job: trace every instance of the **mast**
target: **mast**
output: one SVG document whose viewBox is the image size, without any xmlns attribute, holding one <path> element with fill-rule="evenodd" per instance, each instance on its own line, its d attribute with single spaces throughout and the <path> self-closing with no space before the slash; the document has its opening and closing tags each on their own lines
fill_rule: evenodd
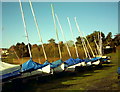
<svg viewBox="0 0 120 92">
<path fill-rule="evenodd" d="M 100 54 L 102 57 L 102 41 L 101 30 L 100 33 Z"/>
<path fill-rule="evenodd" d="M 66 42 L 66 39 L 61 25 L 57 15 L 55 14 L 57 21 L 61 31 L 64 41 Z M 66 44 L 67 50 L 70 57 L 71 57 L 71 53 L 67 43 Z"/>
<path fill-rule="evenodd" d="M 43 43 L 41 34 L 40 33 L 40 27 L 39 29 L 38 24 L 34 11 L 31 0 L 29 0 L 29 2 L 32 13 L 34 20 L 37 30 L 40 41 L 42 44 L 41 43 L 43 51 L 45 59 L 47 60 L 47 56 L 45 50 Z"/>
<path fill-rule="evenodd" d="M 89 42 L 84 33 L 83 31 L 83 33 L 84 35 L 88 45 L 92 53 L 93 57 L 95 57 L 95 55 L 91 47 Z"/>
<path fill-rule="evenodd" d="M 90 55 L 85 42 L 84 38 L 81 39 L 83 39 L 83 43 L 87 53 L 89 59 L 90 58 L 91 59 Z"/>
<path fill-rule="evenodd" d="M 98 49 L 100 49 L 96 41 L 95 36 L 94 39 L 95 44 L 97 47 L 98 54 L 100 55 L 100 50 Z"/>
<path fill-rule="evenodd" d="M 21 0 L 19 0 L 20 8 L 22 16 L 23 23 L 24 25 L 24 29 L 26 37 L 27 43 L 28 43 L 28 47 L 30 58 L 31 60 L 32 58 L 32 54 L 31 53 L 29 41 L 28 34 L 27 30 L 26 25 L 24 14 L 22 6 Z"/>
<path fill-rule="evenodd" d="M 58 47 L 59 51 L 60 59 L 62 59 L 62 55 L 60 47 L 59 39 L 58 32 L 55 19 L 54 8 L 52 4 L 51 3 L 52 15 L 54 24 L 54 28 L 56 32 L 56 38 L 58 41 Z"/>
<path fill-rule="evenodd" d="M 87 54 L 87 52 L 84 45 L 81 32 L 79 26 L 77 22 L 76 17 L 74 17 L 74 18 L 76 24 L 76 28 L 77 26 L 78 32 L 79 32 L 81 37 L 80 36 L 82 44 L 85 54 L 86 58 L 88 57 Z"/>
<path fill-rule="evenodd" d="M 72 28 L 69 17 L 67 17 L 68 22 L 71 33 L 74 43 L 75 47 L 75 51 L 76 51 L 77 58 L 79 58 L 77 47 L 76 45 L 74 36 Z"/>
</svg>

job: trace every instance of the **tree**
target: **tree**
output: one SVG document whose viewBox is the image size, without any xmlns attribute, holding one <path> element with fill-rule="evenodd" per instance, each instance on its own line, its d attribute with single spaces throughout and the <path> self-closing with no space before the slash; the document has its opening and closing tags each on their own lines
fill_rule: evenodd
<svg viewBox="0 0 120 92">
<path fill-rule="evenodd" d="M 51 38 L 51 39 L 47 41 L 50 43 L 55 43 L 55 39 Z"/>
<path fill-rule="evenodd" d="M 70 40 L 66 42 L 70 48 L 71 47 L 74 45 L 74 41 Z"/>
<path fill-rule="evenodd" d="M 114 43 L 116 46 L 120 45 L 120 33 L 119 33 L 115 35 L 114 39 Z"/>
<path fill-rule="evenodd" d="M 109 44 L 111 44 L 112 40 L 112 34 L 113 33 L 109 32 L 105 39 L 106 41 L 107 46 Z"/>
</svg>

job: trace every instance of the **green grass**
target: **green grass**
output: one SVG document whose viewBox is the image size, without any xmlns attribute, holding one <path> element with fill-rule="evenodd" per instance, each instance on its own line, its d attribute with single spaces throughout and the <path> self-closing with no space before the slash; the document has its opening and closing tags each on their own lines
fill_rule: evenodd
<svg viewBox="0 0 120 92">
<path fill-rule="evenodd" d="M 117 90 L 118 88 L 117 70 L 118 66 L 117 63 L 118 65 L 118 51 L 115 53 L 108 54 L 108 56 L 111 56 L 111 62 L 113 63 L 109 64 L 105 64 L 104 63 L 103 68 L 90 71 L 86 71 L 85 73 L 80 73 L 76 75 L 74 76 L 76 77 L 72 77 L 72 78 L 65 81 L 61 82 L 61 84 L 66 85 L 71 85 L 71 86 L 64 88 L 58 88 L 59 91 L 60 89 L 63 90 Z"/>
</svg>

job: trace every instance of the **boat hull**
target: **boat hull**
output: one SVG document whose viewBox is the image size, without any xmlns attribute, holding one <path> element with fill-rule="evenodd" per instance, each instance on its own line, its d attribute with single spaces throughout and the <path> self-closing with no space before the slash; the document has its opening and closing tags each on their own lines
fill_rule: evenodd
<svg viewBox="0 0 120 92">
<path fill-rule="evenodd" d="M 100 60 L 98 60 L 94 62 L 91 64 L 96 66 L 100 64 Z"/>
<path fill-rule="evenodd" d="M 48 65 L 46 66 L 41 69 L 39 69 L 29 72 L 22 73 L 22 77 L 21 75 L 22 78 L 31 76 L 38 75 L 42 75 L 42 73 L 50 73 L 50 65 Z"/>
<path fill-rule="evenodd" d="M 55 73 L 59 73 L 64 71 L 64 63 L 63 63 L 57 67 L 53 69 L 52 70 L 52 74 Z"/>
<path fill-rule="evenodd" d="M 74 72 L 76 67 L 79 66 L 81 66 L 81 63 L 80 63 L 73 65 L 66 68 L 65 71 L 68 72 Z"/>
</svg>

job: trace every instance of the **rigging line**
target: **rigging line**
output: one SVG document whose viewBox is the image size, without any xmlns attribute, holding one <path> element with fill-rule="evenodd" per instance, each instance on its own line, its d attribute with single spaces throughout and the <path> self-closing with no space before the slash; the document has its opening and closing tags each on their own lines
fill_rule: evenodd
<svg viewBox="0 0 120 92">
<path fill-rule="evenodd" d="M 42 44 L 41 43 L 43 51 L 45 59 L 47 60 L 47 56 L 45 50 L 42 39 L 40 32 L 40 28 L 38 27 L 38 23 L 34 12 L 31 0 L 29 0 L 29 2 L 32 13 L 34 20 L 38 33 L 38 34 L 40 41 Z"/>
<path fill-rule="evenodd" d="M 77 28 L 79 33 L 80 33 L 80 37 L 82 44 L 85 54 L 86 58 L 88 57 L 87 54 L 86 50 L 83 43 L 81 34 L 79 26 L 77 22 L 76 17 L 74 17 L 74 18 L 76 25 Z"/>
<path fill-rule="evenodd" d="M 17 54 L 14 48 L 13 49 L 13 50 L 15 54 L 18 59 L 18 60 L 21 64 L 20 59 Z"/>
<path fill-rule="evenodd" d="M 29 41 L 28 34 L 27 30 L 26 25 L 24 14 L 22 6 L 21 0 L 19 0 L 20 8 L 22 16 L 23 23 L 24 25 L 24 29 L 27 41 L 28 45 L 29 54 L 31 59 L 32 59 L 32 54 L 31 53 Z"/>
<path fill-rule="evenodd" d="M 85 32 L 82 32 L 87 42 L 90 49 L 92 53 L 93 57 L 95 57 L 95 55 L 91 47 L 89 42 L 84 33 Z"/>
<path fill-rule="evenodd" d="M 76 52 L 77 58 L 79 58 L 77 47 L 75 41 L 75 39 L 72 28 L 69 17 L 67 17 L 68 22 L 71 33 L 74 43 Z"/>
<path fill-rule="evenodd" d="M 58 47 L 59 51 L 60 59 L 62 59 L 62 55 L 60 47 L 59 39 L 58 32 L 55 19 L 54 8 L 52 4 L 51 3 L 52 15 L 54 24 L 54 28 L 56 32 L 56 38 L 58 41 Z"/>
<path fill-rule="evenodd" d="M 67 44 L 66 40 L 62 27 L 58 18 L 57 14 L 55 14 L 57 21 L 61 31 L 63 37 L 66 43 L 67 50 L 70 57 L 71 57 L 71 53 L 69 47 L 68 46 L 68 42 Z"/>
</svg>

